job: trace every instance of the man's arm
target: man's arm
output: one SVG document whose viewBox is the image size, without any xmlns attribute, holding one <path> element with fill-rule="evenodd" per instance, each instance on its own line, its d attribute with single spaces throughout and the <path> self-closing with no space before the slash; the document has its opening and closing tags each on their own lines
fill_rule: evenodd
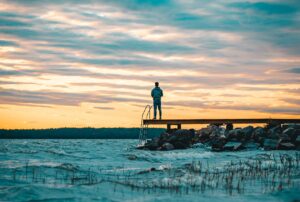
<svg viewBox="0 0 300 202">
<path fill-rule="evenodd" d="M 161 97 L 163 97 L 163 90 L 161 88 Z"/>
<path fill-rule="evenodd" d="M 153 88 L 151 92 L 151 97 L 153 97 Z"/>
</svg>

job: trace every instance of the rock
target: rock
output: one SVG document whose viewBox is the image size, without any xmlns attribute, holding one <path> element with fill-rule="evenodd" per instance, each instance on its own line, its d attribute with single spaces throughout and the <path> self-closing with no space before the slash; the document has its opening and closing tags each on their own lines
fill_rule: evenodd
<svg viewBox="0 0 300 202">
<path fill-rule="evenodd" d="M 167 150 L 167 151 L 175 149 L 175 148 L 172 144 L 167 142 L 168 143 L 165 143 L 162 145 L 161 150 Z"/>
<path fill-rule="evenodd" d="M 296 129 L 294 133 L 295 139 L 300 136 L 300 129 Z"/>
<path fill-rule="evenodd" d="M 253 132 L 253 136 L 266 137 L 266 132 L 264 128 L 260 127 L 256 127 Z"/>
<path fill-rule="evenodd" d="M 243 134 L 244 139 L 249 140 L 251 139 L 252 134 L 254 130 L 253 126 L 248 126 L 242 129 L 241 130 L 241 131 Z"/>
<path fill-rule="evenodd" d="M 211 146 L 213 151 L 222 151 L 224 150 L 224 146 L 226 143 L 226 139 L 221 137 L 215 137 L 211 142 Z"/>
<path fill-rule="evenodd" d="M 235 128 L 237 129 L 232 130 L 227 133 L 227 136 L 228 140 L 234 140 L 238 141 L 237 140 L 242 138 L 242 133 L 240 128 Z"/>
<path fill-rule="evenodd" d="M 244 149 L 243 143 L 239 142 L 235 142 L 231 141 L 232 142 L 228 142 L 224 145 L 223 149 L 226 151 L 236 151 Z"/>
<path fill-rule="evenodd" d="M 178 140 L 178 137 L 175 135 L 170 135 L 170 137 L 164 141 L 171 143 L 172 143 Z"/>
<path fill-rule="evenodd" d="M 247 149 L 253 150 L 258 148 L 259 146 L 259 144 L 251 141 L 249 142 L 245 142 L 247 143 L 243 144 L 244 148 Z"/>
<path fill-rule="evenodd" d="M 157 149 L 159 146 L 158 142 L 154 140 L 152 140 L 148 142 L 144 145 L 143 149 L 156 150 L 157 150 Z"/>
<path fill-rule="evenodd" d="M 208 141 L 210 133 L 211 132 L 209 128 L 204 128 L 200 129 L 200 130 L 196 132 L 196 136 L 197 134 L 199 138 L 199 141 L 202 143 L 206 143 L 204 142 Z"/>
<path fill-rule="evenodd" d="M 238 141 L 242 141 L 243 138 L 244 140 L 244 134 L 242 129 L 238 129 L 237 128 L 236 132 L 235 136 L 236 134 L 236 138 Z"/>
<path fill-rule="evenodd" d="M 268 132 L 268 137 L 272 139 L 277 139 L 279 138 L 279 134 L 283 133 L 282 132 L 282 129 L 280 125 L 276 125 L 278 126 L 269 129 Z"/>
<path fill-rule="evenodd" d="M 197 134 L 199 134 L 199 136 L 209 136 L 211 132 L 210 128 L 206 127 L 207 128 L 203 128 L 197 131 Z"/>
<path fill-rule="evenodd" d="M 282 126 L 283 130 L 288 129 L 286 128 L 300 129 L 300 124 L 283 124 Z"/>
<path fill-rule="evenodd" d="M 219 127 L 215 125 L 210 125 L 207 127 L 209 131 L 209 134 L 213 133 L 214 131 L 218 131 L 219 129 Z"/>
<path fill-rule="evenodd" d="M 193 139 L 195 136 L 195 131 L 193 130 L 177 130 L 176 132 L 171 135 L 173 135 L 177 136 L 176 137 L 176 142 L 181 142 L 186 145 L 190 146 L 192 144 L 193 140 Z"/>
<path fill-rule="evenodd" d="M 136 160 L 137 158 L 137 156 L 133 154 L 131 154 L 126 157 L 130 160 Z"/>
<path fill-rule="evenodd" d="M 281 125 L 275 122 L 270 122 L 272 123 L 268 123 L 265 127 L 268 131 L 269 130 L 273 128 L 275 128 L 279 126 L 281 126 Z"/>
<path fill-rule="evenodd" d="M 231 131 L 227 131 L 227 134 L 226 132 L 225 137 L 229 140 L 236 138 L 234 137 L 235 131 L 233 130 L 229 130 Z"/>
<path fill-rule="evenodd" d="M 253 132 L 252 137 L 253 140 L 261 145 L 263 145 L 264 139 L 266 136 L 267 135 L 265 129 L 261 127 L 256 127 Z"/>
<path fill-rule="evenodd" d="M 300 146 L 300 135 L 298 135 L 295 141 L 296 146 Z"/>
<path fill-rule="evenodd" d="M 174 141 L 173 145 L 175 148 L 176 149 L 186 149 L 190 147 L 190 145 L 187 145 L 179 141 L 175 142 Z"/>
<path fill-rule="evenodd" d="M 162 133 L 159 137 L 147 142 L 139 147 L 138 149 L 160 150 L 187 149 L 199 143 L 210 145 L 213 151 L 236 151 L 244 149 L 253 149 L 258 148 L 259 143 L 265 150 L 282 149 L 300 149 L 300 128 L 300 124 L 291 124 L 282 126 L 279 124 L 270 124 L 264 128 L 260 127 L 253 128 L 253 126 L 249 126 L 242 128 L 238 128 L 232 129 L 229 123 L 226 129 L 216 125 L 210 125 L 195 132 L 195 130 L 173 129 L 168 133 Z M 128 157 L 131 161 L 137 158 L 133 156 Z"/>
<path fill-rule="evenodd" d="M 221 130 L 220 132 L 219 128 L 217 128 L 211 132 L 209 137 L 211 138 L 221 136 Z"/>
<path fill-rule="evenodd" d="M 195 132 L 193 129 L 189 130 L 185 130 L 179 129 L 181 130 L 173 130 L 173 134 L 166 133 L 166 132 L 161 134 L 159 138 L 156 138 L 148 142 L 143 146 L 138 149 L 160 150 L 167 150 L 180 149 L 184 149 L 189 148 L 192 144 L 196 143 L 195 137 Z"/>
<path fill-rule="evenodd" d="M 279 143 L 277 149 L 282 150 L 292 150 L 296 148 L 295 145 L 289 142 L 285 142 L 287 143 Z"/>
<path fill-rule="evenodd" d="M 157 142 L 159 146 L 162 146 L 166 141 L 167 143 L 167 141 L 170 137 L 171 135 L 170 134 L 165 132 L 166 133 L 162 133 L 159 138 Z"/>
<path fill-rule="evenodd" d="M 282 135 L 283 134 L 290 136 L 290 137 L 294 135 L 295 131 L 295 129 L 290 127 L 288 129 L 287 127 L 284 131 L 283 129 Z"/>
<path fill-rule="evenodd" d="M 264 149 L 267 150 L 272 150 L 276 149 L 278 144 L 278 140 L 272 139 L 265 139 L 264 142 Z"/>
<path fill-rule="evenodd" d="M 291 140 L 291 139 L 288 135 L 284 134 L 279 134 L 279 142 L 290 142 Z"/>
</svg>

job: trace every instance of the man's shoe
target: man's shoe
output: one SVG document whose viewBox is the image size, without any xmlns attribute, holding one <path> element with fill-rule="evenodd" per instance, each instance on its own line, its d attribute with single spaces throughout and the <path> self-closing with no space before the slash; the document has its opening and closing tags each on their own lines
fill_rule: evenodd
<svg viewBox="0 0 300 202">
<path fill-rule="evenodd" d="M 153 120 L 156 120 L 156 117 L 154 117 Z"/>
<path fill-rule="evenodd" d="M 161 120 L 162 118 L 163 117 L 158 118 Z"/>
</svg>

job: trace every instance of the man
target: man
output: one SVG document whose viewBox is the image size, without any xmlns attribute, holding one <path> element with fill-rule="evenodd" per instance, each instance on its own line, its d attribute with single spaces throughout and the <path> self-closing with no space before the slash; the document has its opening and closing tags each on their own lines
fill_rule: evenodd
<svg viewBox="0 0 300 202">
<path fill-rule="evenodd" d="M 163 96 L 163 91 L 159 86 L 159 82 L 155 82 L 155 88 L 152 89 L 151 94 L 152 98 L 153 98 L 154 114 L 154 119 L 156 119 L 157 109 L 158 107 L 160 119 L 162 118 L 161 101 L 161 97 Z"/>
</svg>

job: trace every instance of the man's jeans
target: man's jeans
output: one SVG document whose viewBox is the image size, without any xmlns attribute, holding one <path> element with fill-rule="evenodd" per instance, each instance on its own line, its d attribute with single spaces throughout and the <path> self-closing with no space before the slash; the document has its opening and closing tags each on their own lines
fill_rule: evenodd
<svg viewBox="0 0 300 202">
<path fill-rule="evenodd" d="M 157 111 L 157 107 L 159 111 L 160 120 L 162 116 L 161 104 L 161 100 L 156 99 L 153 101 L 154 109 L 154 117 L 156 120 Z"/>
</svg>

